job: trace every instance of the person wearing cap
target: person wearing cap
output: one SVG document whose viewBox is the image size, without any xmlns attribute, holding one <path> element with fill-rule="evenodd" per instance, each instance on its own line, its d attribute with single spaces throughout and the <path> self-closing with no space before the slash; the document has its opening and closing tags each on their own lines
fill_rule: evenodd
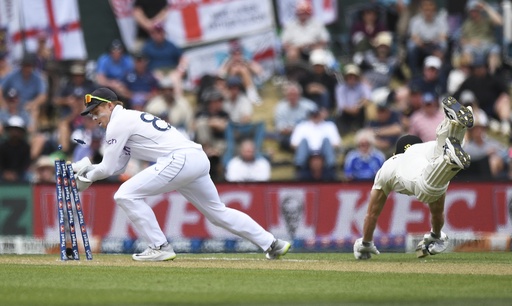
<svg viewBox="0 0 512 306">
<path fill-rule="evenodd" d="M 331 181 L 336 179 L 336 173 L 337 151 L 341 148 L 342 140 L 337 128 L 334 122 L 325 120 L 325 115 L 319 108 L 315 107 L 309 111 L 308 119 L 298 123 L 294 128 L 290 138 L 290 144 L 295 151 L 294 158 L 294 162 L 296 169 L 296 175 L 298 180 L 306 180 L 309 178 L 320 178 Z M 311 168 L 311 155 L 321 155 L 323 163 L 320 169 L 315 167 Z M 316 173 L 324 175 L 314 175 Z M 319 154 L 312 154 L 315 152 Z"/>
<path fill-rule="evenodd" d="M 126 90 L 125 97 L 130 100 L 131 109 L 143 110 L 147 102 L 157 95 L 158 87 L 158 81 L 148 68 L 148 61 L 145 55 L 141 53 L 134 54 L 134 71 L 130 72 L 124 76 L 122 81 Z"/>
<path fill-rule="evenodd" d="M 437 8 L 436 1 L 432 0 L 421 0 L 420 12 L 411 19 L 409 25 L 409 29 L 410 37 L 407 42 L 407 51 L 409 67 L 413 76 L 421 74 L 421 63 L 426 56 L 433 55 L 443 59 L 447 48 L 448 28 L 447 20 L 444 15 L 438 12 Z"/>
<path fill-rule="evenodd" d="M 460 49 L 462 57 L 473 58 L 476 56 L 482 56 L 488 59 L 490 73 L 494 74 L 496 70 L 500 65 L 501 59 L 501 49 L 499 45 L 496 41 L 496 27 L 503 27 L 503 18 L 492 6 L 484 1 L 469 0 L 466 5 L 468 16 L 463 23 L 461 29 L 460 36 L 458 40 L 458 46 Z"/>
<path fill-rule="evenodd" d="M 373 132 L 372 141 L 372 146 L 384 152 L 387 157 L 391 155 L 394 145 L 398 139 L 403 133 L 403 129 L 401 123 L 401 117 L 399 113 L 392 108 L 395 93 L 387 88 L 380 88 L 372 92 L 372 101 L 376 106 L 377 109 L 375 117 L 369 120 L 366 126 L 369 129 Z"/>
<path fill-rule="evenodd" d="M 495 74 L 490 74 L 488 68 L 485 58 L 481 56 L 474 58 L 471 67 L 471 73 L 455 92 L 454 97 L 459 98 L 461 94 L 464 90 L 471 90 L 479 103 L 479 107 L 485 111 L 491 123 L 490 127 L 497 132 L 505 136 L 511 136 L 511 124 L 510 120 L 511 112 L 511 100 L 508 86 L 503 78 Z"/>
<path fill-rule="evenodd" d="M 329 65 L 333 60 L 332 55 L 328 50 L 322 49 L 316 49 L 311 52 L 309 60 L 311 70 L 306 72 L 299 78 L 299 82 L 304 90 L 304 97 L 315 102 L 319 108 L 326 110 L 328 112 L 332 112 L 335 108 L 335 89 L 338 83 L 336 76 L 330 70 Z"/>
<path fill-rule="evenodd" d="M 84 63 L 76 62 L 71 65 L 69 69 L 69 77 L 66 82 L 60 85 L 54 98 L 53 99 L 53 105 L 55 108 L 59 119 L 57 128 L 59 138 L 58 142 L 62 147 L 62 152 L 69 152 L 72 146 L 70 136 L 73 130 L 77 128 L 82 122 L 80 115 L 81 110 L 85 93 L 90 92 L 98 87 L 90 80 L 86 78 L 86 73 Z"/>
<path fill-rule="evenodd" d="M 89 115 L 102 127 L 106 129 L 106 142 L 102 162 L 76 169 L 78 179 L 91 183 L 114 175 L 123 173 L 131 157 L 151 163 L 149 167 L 136 174 L 123 183 L 114 195 L 115 203 L 124 210 L 139 234 L 148 243 L 148 248 L 141 253 L 133 254 L 132 259 L 138 261 L 165 261 L 174 259 L 176 254 L 159 225 L 154 212 L 145 201 L 145 197 L 176 191 L 180 193 L 201 212 L 212 223 L 255 244 L 265 252 L 268 259 L 277 259 L 286 254 L 291 247 L 290 243 L 276 238 L 245 213 L 228 207 L 222 202 L 209 173 L 210 167 L 209 160 L 201 145 L 186 138 L 174 127 L 165 121 L 148 113 L 125 109 L 114 92 L 106 88 L 100 88 L 85 96 L 85 108 L 81 115 L 85 116 Z"/>
<path fill-rule="evenodd" d="M 193 129 L 195 136 L 195 141 L 203 146 L 203 149 L 206 153 L 211 163 L 210 174 L 214 181 L 221 181 L 223 177 L 222 158 L 226 150 L 227 145 L 226 138 L 226 131 L 229 121 L 229 114 L 223 109 L 225 97 L 221 91 L 213 88 L 204 92 L 202 99 L 206 104 L 204 108 L 199 110 L 195 115 L 195 119 Z"/>
<path fill-rule="evenodd" d="M 362 75 L 366 82 L 374 89 L 382 87 L 389 87 L 392 78 L 398 68 L 399 64 L 397 56 L 392 53 L 393 38 L 391 33 L 387 31 L 384 31 L 377 34 L 371 42 L 373 47 L 359 56 L 354 55 L 354 61 L 363 71 Z"/>
<path fill-rule="evenodd" d="M 360 129 L 355 135 L 355 141 L 356 147 L 348 152 L 344 160 L 344 179 L 349 181 L 360 180 L 373 180 L 376 174 L 383 164 L 385 160 L 385 156 L 384 153 L 375 147 L 375 135 L 372 129 Z"/>
<path fill-rule="evenodd" d="M 362 82 L 360 68 L 354 64 L 349 64 L 344 67 L 344 76 L 345 82 L 337 85 L 336 90 L 336 101 L 337 105 L 336 110 L 336 122 L 340 131 L 340 134 L 344 136 L 349 133 L 354 132 L 364 126 L 366 122 L 365 108 L 369 103 L 371 99 L 371 89 L 368 84 Z"/>
<path fill-rule="evenodd" d="M 33 165 L 33 171 L 32 182 L 38 184 L 44 184 L 55 183 L 55 164 L 54 160 L 48 155 L 41 155 Z"/>
<path fill-rule="evenodd" d="M 262 78 L 264 71 L 262 66 L 256 61 L 252 59 L 252 55 L 245 51 L 241 43 L 237 40 L 229 41 L 229 53 L 221 62 L 217 74 L 226 80 L 232 77 L 237 77 L 241 79 L 244 92 L 251 102 L 257 105 L 261 104 L 262 100 L 258 92 L 257 88 L 262 82 Z"/>
<path fill-rule="evenodd" d="M 18 91 L 14 88 L 4 88 L 2 91 L 3 99 L 5 103 L 5 108 L 0 108 L 0 135 L 2 135 L 3 126 L 7 124 L 8 120 L 13 116 L 21 117 L 26 124 L 27 130 L 31 131 L 33 126 L 32 125 L 32 119 L 30 114 L 26 110 L 19 107 L 19 96 Z"/>
<path fill-rule="evenodd" d="M 422 101 L 423 104 L 420 110 L 414 113 L 410 118 L 410 124 L 408 134 L 417 136 L 425 141 L 431 141 L 436 139 L 436 127 L 443 121 L 444 117 L 443 111 L 441 107 L 440 108 L 439 97 L 434 93 L 428 92 L 423 94 Z"/>
<path fill-rule="evenodd" d="M 413 84 L 420 87 L 420 88 L 423 93 L 428 92 L 432 92 L 438 95 L 443 95 L 446 91 L 446 81 L 442 74 L 442 63 L 441 59 L 434 55 L 425 57 L 422 73 L 419 75 L 415 76 L 410 80 L 409 84 Z"/>
<path fill-rule="evenodd" d="M 287 62 L 308 61 L 310 53 L 312 50 L 320 48 L 326 48 L 328 43 L 330 40 L 330 36 L 325 26 L 314 18 L 312 15 L 312 6 L 309 0 L 301 0 L 297 2 L 295 11 L 296 18 L 284 25 L 281 37 L 285 57 Z"/>
<path fill-rule="evenodd" d="M 107 52 L 101 55 L 98 59 L 96 69 L 96 83 L 101 86 L 110 88 L 122 94 L 126 94 L 126 88 L 122 81 L 126 75 L 134 70 L 134 64 L 133 59 L 130 55 L 125 53 L 125 49 L 120 39 L 114 39 L 110 45 Z"/>
<path fill-rule="evenodd" d="M 171 79 L 168 77 L 158 81 L 158 87 L 157 94 L 149 100 L 144 108 L 145 111 L 163 119 L 164 119 L 179 130 L 184 135 L 189 139 L 193 133 L 194 116 L 194 112 L 189 102 L 183 96 L 176 93 L 174 84 Z"/>
<path fill-rule="evenodd" d="M 350 40 L 352 47 L 352 53 L 364 53 L 372 48 L 372 40 L 380 33 L 387 30 L 386 26 L 383 22 L 379 15 L 378 7 L 374 4 L 365 4 L 357 15 L 350 29 Z"/>
<path fill-rule="evenodd" d="M 30 152 L 31 148 L 26 138 L 26 124 L 22 118 L 18 116 L 11 116 L 8 120 L 4 127 L 6 135 L 6 138 L 2 141 L 0 141 L 0 182 L 28 182 L 28 172 L 31 162 Z"/>
<path fill-rule="evenodd" d="M 19 106 L 20 110 L 23 109 L 30 113 L 32 122 L 37 122 L 41 106 L 46 102 L 48 95 L 48 88 L 46 83 L 40 73 L 41 72 L 35 71 L 36 59 L 34 54 L 25 54 L 18 69 L 16 69 L 6 76 L 1 87 L 4 89 L 8 89 L 13 88 L 17 90 L 19 101 Z M 6 105 L 3 101 L 0 105 Z M 2 94 L 0 98 L 4 98 Z"/>
<path fill-rule="evenodd" d="M 226 79 L 227 92 L 223 104 L 223 110 L 229 114 L 230 122 L 241 124 L 251 123 L 253 119 L 253 107 L 252 103 L 243 91 L 242 89 L 243 87 L 242 81 L 238 76 L 233 76 Z"/>
<path fill-rule="evenodd" d="M 414 135 L 404 135 L 397 142 L 394 155 L 385 161 L 383 165 L 376 175 L 370 194 L 370 198 L 362 230 L 362 237 L 356 240 L 353 247 L 354 258 L 361 260 L 368 259 L 380 253 L 372 240 L 377 226 L 377 222 L 389 195 L 393 192 L 416 197 L 419 201 L 428 205 L 430 212 L 430 218 L 431 228 L 416 247 L 416 254 L 419 259 L 445 251 L 449 243 L 447 234 L 442 231 L 444 224 L 444 206 L 446 193 L 450 182 L 461 170 L 469 168 L 471 160 L 470 155 L 464 151 L 461 144 L 468 129 L 472 128 L 475 123 L 472 110 L 464 106 L 452 97 L 446 97 L 442 102 L 445 115 L 442 122 L 437 126 L 436 138 L 431 141 L 425 141 Z"/>
</svg>

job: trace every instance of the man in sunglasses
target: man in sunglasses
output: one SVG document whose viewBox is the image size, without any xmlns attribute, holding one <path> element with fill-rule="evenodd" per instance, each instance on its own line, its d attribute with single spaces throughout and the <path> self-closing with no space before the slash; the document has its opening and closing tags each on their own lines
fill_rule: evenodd
<svg viewBox="0 0 512 306">
<path fill-rule="evenodd" d="M 215 186 L 209 175 L 209 160 L 199 144 L 187 139 L 174 127 L 163 120 L 148 113 L 125 109 L 114 92 L 106 88 L 100 88 L 85 96 L 85 109 L 80 115 L 85 116 L 89 115 L 102 127 L 106 129 L 106 145 L 101 163 L 83 167 L 78 172 L 78 177 L 92 182 L 123 173 L 131 157 L 153 163 L 152 165 L 124 182 L 114 196 L 116 203 L 125 211 L 139 233 L 148 242 L 148 249 L 131 257 L 138 261 L 163 261 L 175 259 L 176 255 L 161 229 L 153 211 L 144 201 L 146 197 L 167 192 L 178 191 L 214 224 L 250 241 L 265 251 L 267 259 L 277 259 L 287 253 L 290 247 L 290 243 L 276 238 L 243 212 L 227 207 L 221 201 Z"/>
<path fill-rule="evenodd" d="M 463 150 L 461 146 L 466 130 L 472 127 L 474 122 L 472 109 L 464 106 L 452 97 L 448 97 L 443 100 L 445 118 L 437 129 L 437 136 L 436 140 L 423 143 L 421 139 L 416 136 L 408 135 L 403 136 L 397 141 L 395 154 L 385 162 L 376 175 L 370 195 L 369 203 L 363 226 L 363 237 L 356 240 L 353 247 L 355 259 L 370 259 L 372 254 L 380 254 L 373 242 L 373 234 L 377 226 L 377 221 L 389 194 L 393 191 L 403 194 L 416 196 L 418 200 L 427 204 L 429 208 L 431 217 L 431 231 L 425 235 L 422 241 L 417 245 L 416 254 L 418 258 L 435 255 L 445 251 L 448 245 L 448 237 L 442 230 L 444 223 L 444 203 L 447 189 L 450 181 L 460 170 L 467 169 L 470 164 L 470 156 Z"/>
</svg>

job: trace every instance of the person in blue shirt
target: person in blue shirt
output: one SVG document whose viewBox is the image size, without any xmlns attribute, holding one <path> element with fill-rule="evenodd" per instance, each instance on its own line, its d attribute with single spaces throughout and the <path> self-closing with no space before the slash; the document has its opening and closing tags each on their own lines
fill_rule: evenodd
<svg viewBox="0 0 512 306">
<path fill-rule="evenodd" d="M 135 60 L 135 67 L 134 71 L 127 74 L 123 79 L 123 83 L 127 90 L 127 97 L 130 101 L 130 105 L 132 109 L 142 110 L 148 101 L 157 94 L 158 88 L 158 81 L 147 68 L 148 62 L 147 58 L 143 54 L 139 53 L 134 56 Z"/>
<path fill-rule="evenodd" d="M 179 64 L 183 52 L 182 49 L 177 46 L 166 38 L 164 28 L 158 24 L 153 29 L 150 33 L 150 39 L 147 40 L 141 52 L 149 59 L 148 67 L 151 71 L 158 70 L 164 70 L 175 69 Z"/>
<path fill-rule="evenodd" d="M 378 171 L 382 166 L 385 160 L 385 155 L 379 150 L 374 147 L 374 136 L 372 131 L 368 129 L 362 129 L 357 132 L 355 136 L 356 144 L 356 148 L 348 152 L 345 158 L 344 169 L 344 175 L 347 180 L 373 180 Z"/>
<path fill-rule="evenodd" d="M 126 75 L 134 70 L 134 65 L 132 57 L 128 54 L 126 54 L 123 45 L 119 39 L 115 39 L 111 44 L 108 52 L 100 56 L 97 62 L 96 77 L 96 81 L 99 86 L 108 87 L 117 92 L 122 96 L 126 96 L 126 89 L 122 82 L 123 79 Z"/>
<path fill-rule="evenodd" d="M 18 103 L 19 111 L 24 110 L 28 112 L 34 122 L 38 117 L 40 107 L 47 101 L 47 87 L 46 83 L 39 72 L 35 71 L 36 59 L 35 54 L 27 54 L 22 59 L 20 67 L 6 76 L 2 85 L 2 88 L 6 89 L 15 89 L 18 95 L 19 105 Z M 0 105 L 7 105 L 4 103 L 0 103 Z"/>
</svg>

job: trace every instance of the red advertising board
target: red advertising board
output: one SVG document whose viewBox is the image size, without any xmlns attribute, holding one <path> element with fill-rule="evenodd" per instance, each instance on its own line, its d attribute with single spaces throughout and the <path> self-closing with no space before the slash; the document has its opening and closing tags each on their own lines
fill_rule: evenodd
<svg viewBox="0 0 512 306">
<path fill-rule="evenodd" d="M 363 222 L 366 211 L 371 183 L 351 184 L 319 184 L 273 183 L 271 184 L 218 184 L 219 193 L 223 202 L 228 206 L 245 212 L 278 237 L 300 239 L 343 239 L 361 235 Z M 509 213 L 512 197 L 512 184 L 453 182 L 447 191 L 445 210 L 446 219 L 444 231 L 451 233 L 511 233 L 512 229 Z M 147 204 L 152 207 L 165 234 L 173 239 L 182 238 L 226 239 L 235 237 L 231 234 L 213 225 L 190 203 L 185 200 L 179 193 L 173 192 L 147 198 Z M 115 238 L 119 239 L 136 238 L 136 235 L 123 210 L 114 203 L 113 196 L 119 187 L 115 184 L 95 184 L 80 195 L 89 234 L 99 238 Z M 430 230 L 428 207 L 413 197 L 392 193 L 387 202 L 378 223 L 376 235 L 400 236 L 409 233 L 423 233 Z M 50 185 L 39 185 L 34 187 L 34 223 L 33 232 L 36 237 L 51 239 L 57 236 L 57 215 L 55 187 Z"/>
</svg>

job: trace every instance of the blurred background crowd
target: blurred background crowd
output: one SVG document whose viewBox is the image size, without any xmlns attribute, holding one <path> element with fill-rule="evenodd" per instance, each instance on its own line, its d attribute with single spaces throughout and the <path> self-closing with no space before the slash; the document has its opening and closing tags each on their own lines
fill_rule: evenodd
<svg viewBox="0 0 512 306">
<path fill-rule="evenodd" d="M 372 180 L 383 162 L 392 155 L 396 140 L 403 134 L 414 134 L 426 142 L 435 139 L 437 125 L 443 120 L 442 99 L 450 94 L 475 110 L 475 127 L 468 131 L 464 146 L 472 159 L 471 167 L 458 175 L 459 179 L 512 180 L 510 135 L 511 131 L 511 71 L 503 38 L 505 21 L 502 3 L 498 1 L 452 0 L 448 1 L 423 0 L 363 1 L 344 10 L 348 30 L 340 34 L 314 18 L 310 1 L 296 0 L 293 19 L 278 29 L 281 69 L 276 69 L 270 79 L 264 80 L 262 64 L 248 53 L 236 38 L 229 41 L 229 54 L 219 62 L 216 72 L 205 75 L 191 89 L 183 85 L 190 63 L 179 45 L 167 38 L 163 23 L 169 5 L 166 0 L 142 1 L 134 0 L 133 16 L 137 23 L 137 37 L 135 51 L 128 52 L 120 37 L 110 42 L 105 53 L 96 58 L 62 64 L 56 60 L 47 33 L 38 33 L 35 53 L 25 53 L 20 61 L 8 61 L 9 49 L 0 52 L 0 182 L 54 182 L 53 162 L 57 157 L 75 161 L 87 156 L 95 163 L 101 162 L 104 143 L 104 131 L 89 117 L 81 117 L 84 95 L 99 87 L 110 87 L 127 107 L 147 112 L 167 120 L 189 138 L 201 143 L 211 162 L 211 177 L 217 182 L 290 180 L 313 181 L 339 181 Z M 124 181 L 145 166 L 133 160 L 126 173 L 114 179 Z M 65 67 L 65 73 L 56 73 L 56 66 Z"/>
</svg>

